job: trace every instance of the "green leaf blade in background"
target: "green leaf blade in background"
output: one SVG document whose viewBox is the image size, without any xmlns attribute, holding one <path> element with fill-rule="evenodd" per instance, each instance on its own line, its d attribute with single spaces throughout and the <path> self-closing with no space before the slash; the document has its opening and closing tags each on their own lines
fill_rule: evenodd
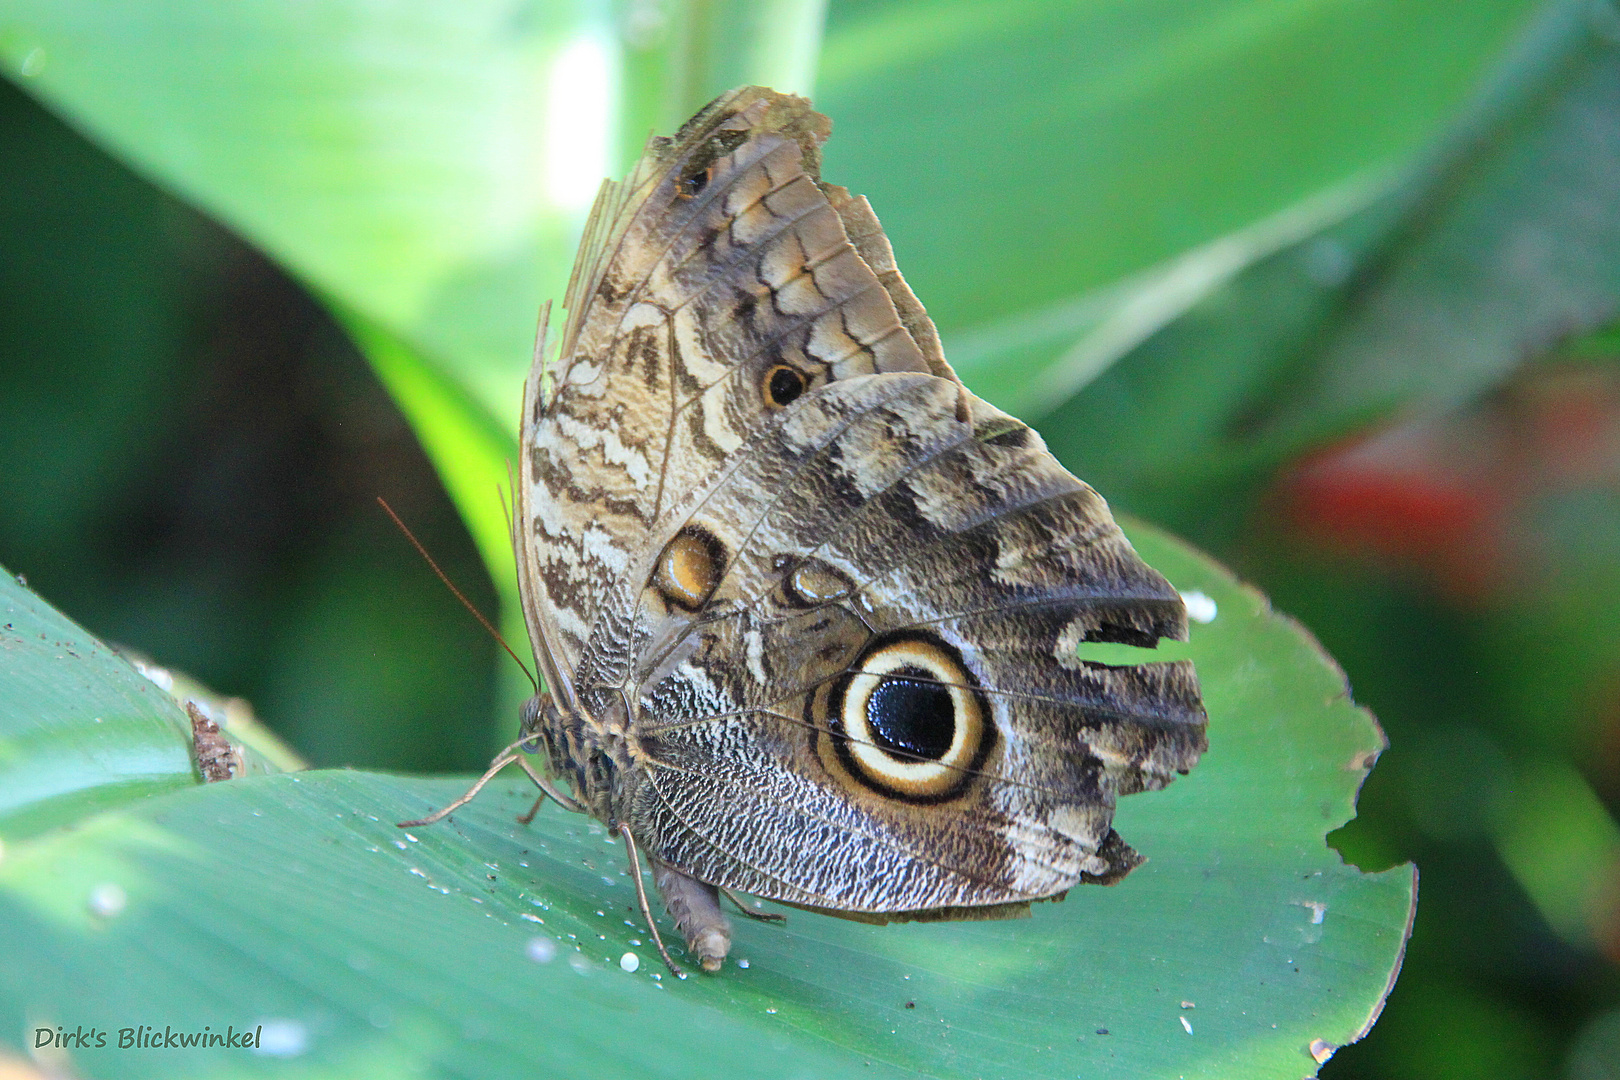
<svg viewBox="0 0 1620 1080">
<path fill-rule="evenodd" d="M 1477 398 L 1569 337 L 1600 327 L 1620 309 L 1620 215 L 1611 196 L 1620 173 L 1619 24 L 1610 8 L 1572 2 L 1549 2 L 1446 141 L 1352 214 L 1265 254 L 1160 327 L 1046 419 L 1053 449 L 1067 464 L 1123 505 L 1211 544 L 1223 543 L 1250 496 L 1299 452 L 1409 410 L 1438 410 Z"/>
<path fill-rule="evenodd" d="M 35 1025 L 270 1025 L 279 1050 L 314 1076 L 745 1075 L 1047 1076 L 1288 1078 L 1309 1074 L 1331 1048 L 1359 1037 L 1379 1008 L 1401 957 L 1415 897 L 1410 867 L 1369 875 L 1343 864 L 1323 838 L 1352 815 L 1355 793 L 1384 742 L 1375 722 L 1346 698 L 1341 674 L 1296 626 L 1271 614 L 1262 598 L 1183 546 L 1139 525 L 1132 540 L 1181 590 L 1203 592 L 1217 612 L 1183 649 L 1197 664 L 1210 713 L 1211 750 L 1199 767 L 1164 791 L 1123 799 L 1115 824 L 1151 860 L 1115 888 L 1081 887 L 1022 921 L 873 926 L 791 911 L 785 927 L 738 921 L 732 964 L 721 974 L 675 981 L 662 971 L 638 918 L 620 846 L 588 820 L 549 808 L 527 829 L 512 820 L 531 798 L 524 782 L 504 779 L 444 824 L 405 832 L 389 824 L 453 799 L 463 783 L 352 772 L 301 773 L 226 782 L 145 801 L 9 847 L 0 863 L 0 951 L 38 977 L 0 985 L 0 1031 L 25 1032 Z M 285 1067 L 282 1058 L 239 1052 L 73 1050 L 70 1064 L 94 1076 L 262 1075 Z M 88 897 L 115 884 L 128 906 L 100 914 Z M 530 959 L 537 938 L 556 948 L 549 963 Z M 21 689 L 0 668 L 0 698 Z M 639 958 L 635 973 L 618 966 L 627 951 Z"/>
<path fill-rule="evenodd" d="M 1075 381 L 1054 389 L 1040 374 L 1128 296 L 1089 312 L 1083 300 L 1218 239 L 1408 162 L 1442 129 L 1526 27 L 1539 4 L 1503 0 L 1465 6 L 1380 2 L 1275 3 L 1264 0 L 1114 4 L 868 3 L 832 7 L 817 101 L 834 119 L 835 134 L 827 149 L 827 176 L 869 196 L 895 247 L 900 266 L 937 322 L 952 359 L 959 337 L 975 344 L 959 367 L 969 385 L 1010 395 L 1034 378 L 1050 403 L 1075 390 Z M 994 337 L 1067 312 L 1070 326 L 1038 350 L 1008 354 L 991 346 Z"/>
<path fill-rule="evenodd" d="M 1620 214 L 1610 197 L 1620 184 L 1620 12 L 1596 5 L 1557 5 L 1544 33 L 1555 52 L 1516 108 L 1504 112 L 1434 184 L 1347 308 L 1328 326 L 1325 346 L 1297 368 L 1262 408 L 1266 422 L 1261 434 L 1300 445 L 1331 424 L 1416 404 L 1431 411 L 1469 401 L 1509 376 L 1529 359 L 1545 355 L 1565 341 L 1600 328 L 1620 312 Z"/>
<path fill-rule="evenodd" d="M 667 128 L 670 103 L 687 115 L 705 99 L 670 102 L 662 80 L 622 93 L 620 67 L 649 53 L 706 47 L 710 61 L 672 74 L 685 94 L 716 94 L 715 77 L 749 76 L 790 88 L 813 72 L 821 3 L 779 0 L 753 13 L 751 5 L 718 5 L 717 20 L 733 8 L 749 10 L 743 62 L 735 63 L 736 40 L 698 41 L 708 4 L 671 5 L 651 44 L 629 50 L 608 6 L 553 0 L 483 0 L 391 6 L 345 3 L 288 6 L 268 0 L 228 5 L 179 0 L 160 5 L 9 1 L 0 5 L 0 54 L 21 83 L 145 173 L 227 223 L 343 308 L 375 323 L 455 380 L 504 426 L 512 426 L 539 303 L 562 294 L 584 217 L 603 177 L 625 171 L 624 146 L 640 147 L 652 116 Z"/>
<path fill-rule="evenodd" d="M 504 424 L 522 372 L 539 299 L 560 296 L 583 211 L 599 175 L 619 171 L 649 123 L 668 129 L 673 97 L 716 91 L 715 79 L 808 80 L 818 4 L 795 1 L 732 13 L 731 6 L 672 5 L 646 45 L 630 17 L 561 2 L 418 5 L 396 11 L 353 5 L 208 4 L 174 0 L 154 19 L 149 8 L 10 0 L 0 7 L 0 50 L 26 85 L 143 168 L 262 245 L 307 281 L 428 357 Z M 1223 3 L 1080 6 L 1037 0 L 1023 3 L 853 3 L 832 5 L 819 102 L 839 127 L 828 149 L 828 178 L 872 197 L 908 275 L 946 335 L 978 339 L 964 374 L 1009 397 L 1092 329 L 1091 305 L 1040 348 L 1002 355 L 984 341 L 1041 319 L 1188 251 L 1406 159 L 1440 128 L 1537 7 L 1531 0 L 1487 0 L 1459 12 L 1448 3 Z M 686 70 L 692 52 L 711 57 L 707 75 Z M 1127 300 L 1124 293 L 1093 306 L 1105 314 Z M 732 27 L 722 49 L 710 39 L 721 23 Z M 624 94 L 612 92 L 622 63 Z"/>
<path fill-rule="evenodd" d="M 308 281 L 394 331 L 454 360 L 461 378 L 504 402 L 524 358 L 523 333 L 542 290 L 561 287 L 581 206 L 558 207 L 545 200 L 544 62 L 572 39 L 592 32 L 572 4 L 517 6 L 495 0 L 470 3 L 393 6 L 271 3 L 7 4 L 0 22 L 0 44 L 15 71 L 80 125 L 141 169 L 228 223 Z"/>
</svg>

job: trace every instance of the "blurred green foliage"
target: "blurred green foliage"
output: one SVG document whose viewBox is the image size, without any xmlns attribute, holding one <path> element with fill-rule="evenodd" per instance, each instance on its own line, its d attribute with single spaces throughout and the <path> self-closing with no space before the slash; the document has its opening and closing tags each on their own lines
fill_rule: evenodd
<svg viewBox="0 0 1620 1080">
<path fill-rule="evenodd" d="M 372 501 L 379 494 L 391 500 L 486 608 L 494 596 L 418 445 L 354 349 L 313 301 L 241 242 L 113 162 L 9 85 L 0 85 L 0 138 L 6 145 L 0 220 L 6 255 L 0 266 L 0 544 L 4 560 L 111 641 L 132 646 L 250 700 L 317 762 L 470 769 L 487 758 L 493 646 L 432 577 Z"/>
<path fill-rule="evenodd" d="M 623 95 L 604 167 L 621 169 L 647 127 L 667 128 L 708 95 L 742 79 L 817 79 L 817 104 L 835 118 L 826 175 L 870 197 L 969 385 L 1036 418 L 1057 453 L 1117 506 L 1174 529 L 1226 559 L 1320 636 L 1393 740 L 1339 844 L 1363 867 L 1419 861 L 1425 896 L 1402 981 L 1372 1037 L 1332 1059 L 1326 1077 L 1608 1077 L 1620 1059 L 1620 854 L 1613 845 L 1620 765 L 1620 344 L 1605 332 L 1620 291 L 1620 17 L 1609 2 L 955 2 L 833 0 L 818 38 L 819 4 L 474 3 L 365 15 L 358 5 L 239 4 L 222 20 L 205 4 L 2 3 L 0 45 L 10 76 L 85 134 L 76 134 L 19 90 L 0 87 L 0 560 L 93 629 L 249 700 L 314 762 L 420 769 L 473 768 L 498 738 L 493 651 L 370 504 L 384 494 L 484 607 L 511 584 L 499 562 L 499 507 L 482 479 L 507 445 L 537 301 L 560 294 L 581 207 L 553 162 L 545 81 L 574 37 L 623 38 Z M 779 52 L 728 48 L 728 27 L 775 24 L 797 35 Z M 372 369 L 399 399 L 473 530 L 470 538 Z"/>
</svg>

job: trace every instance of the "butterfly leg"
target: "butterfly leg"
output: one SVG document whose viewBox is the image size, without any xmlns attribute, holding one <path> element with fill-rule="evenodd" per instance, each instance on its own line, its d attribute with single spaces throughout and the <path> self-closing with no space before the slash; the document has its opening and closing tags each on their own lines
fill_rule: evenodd
<svg viewBox="0 0 1620 1080">
<path fill-rule="evenodd" d="M 546 792 L 540 792 L 535 798 L 529 809 L 525 812 L 517 816 L 516 821 L 521 824 L 528 825 L 532 823 L 539 809 L 547 797 Z"/>
<path fill-rule="evenodd" d="M 781 914 L 760 911 L 748 906 L 730 890 L 722 887 L 718 890 L 746 917 L 759 921 L 778 923 L 786 922 L 786 916 Z"/>
<path fill-rule="evenodd" d="M 516 761 L 541 791 L 530 810 L 516 819 L 524 825 L 530 824 L 545 798 L 549 797 L 565 809 L 581 813 L 585 812 L 584 806 L 559 790 L 550 781 L 538 774 L 525 758 L 519 757 Z"/>
<path fill-rule="evenodd" d="M 663 943 L 650 907 L 642 879 L 640 863 L 634 839 L 627 824 L 620 823 L 617 828 L 624 840 L 630 864 L 631 877 L 635 887 L 640 908 L 655 944 L 661 956 L 671 973 L 678 977 L 684 977 L 684 972 L 675 964 Z"/>
<path fill-rule="evenodd" d="M 519 759 L 509 746 L 491 765 L 481 778 L 460 797 L 451 803 L 424 818 L 396 823 L 396 827 L 404 828 L 425 826 L 437 822 L 473 799 L 482 788 L 502 770 Z"/>
</svg>

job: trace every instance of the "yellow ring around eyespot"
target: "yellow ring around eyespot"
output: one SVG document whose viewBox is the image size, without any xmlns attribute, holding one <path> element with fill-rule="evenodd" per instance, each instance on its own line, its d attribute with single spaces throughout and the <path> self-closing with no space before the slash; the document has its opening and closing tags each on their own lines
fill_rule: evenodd
<svg viewBox="0 0 1620 1080">
<path fill-rule="evenodd" d="M 866 658 L 844 693 L 841 719 L 851 760 L 871 779 L 903 794 L 924 796 L 940 794 L 961 781 L 963 769 L 969 766 L 983 741 L 985 719 L 978 696 L 969 687 L 967 674 L 946 652 L 923 641 L 903 640 L 881 649 Z M 894 755 L 879 745 L 865 715 L 869 698 L 886 677 L 907 666 L 921 669 L 946 686 L 952 705 L 952 742 L 938 760 L 916 760 Z"/>
<path fill-rule="evenodd" d="M 760 385 L 762 396 L 767 406 L 775 408 L 783 407 L 799 397 L 808 388 L 804 374 L 790 365 L 778 364 L 767 371 Z M 793 376 L 796 381 L 795 389 L 786 401 L 778 401 L 772 389 L 772 383 L 778 372 L 785 372 Z"/>
</svg>

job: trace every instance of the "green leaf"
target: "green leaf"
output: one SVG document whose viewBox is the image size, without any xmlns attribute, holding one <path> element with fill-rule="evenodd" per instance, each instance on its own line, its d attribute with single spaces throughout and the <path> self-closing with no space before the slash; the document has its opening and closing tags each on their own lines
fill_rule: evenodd
<svg viewBox="0 0 1620 1080">
<path fill-rule="evenodd" d="M 105 809 L 199 783 L 191 758 L 190 723 L 176 702 L 119 656 L 0 570 L 0 775 L 0 836 L 12 841 Z"/>
<path fill-rule="evenodd" d="M 12 75 L 104 145 L 259 245 L 344 310 L 371 322 L 430 362 L 502 426 L 512 427 L 539 303 L 562 295 L 582 220 L 603 177 L 622 172 L 653 126 L 666 130 L 742 76 L 807 91 L 819 38 L 821 0 L 651 5 L 652 22 L 606 4 L 550 0 L 463 0 L 378 7 L 353 1 L 291 6 L 278 0 L 133 2 L 7 0 L 0 4 L 0 55 Z"/>
<path fill-rule="evenodd" d="M 1135 348 L 1043 422 L 1055 452 L 1082 475 L 1128 507 L 1212 542 L 1253 488 L 1299 451 L 1405 408 L 1441 409 L 1478 395 L 1571 335 L 1605 324 L 1620 307 L 1620 214 L 1613 194 L 1620 163 L 1620 24 L 1611 8 L 1571 2 L 1551 2 L 1445 142 L 1360 210 L 1253 263 Z"/>
<path fill-rule="evenodd" d="M 1463 5 L 1402 0 L 1227 0 L 1075 4 L 1027 0 L 880 1 L 832 6 L 816 101 L 836 125 L 826 153 L 826 175 L 868 196 L 892 240 L 900 267 L 939 325 L 949 355 L 969 384 L 1006 406 L 1049 408 L 1132 342 L 1121 326 L 1138 336 L 1313 222 L 1318 227 L 1355 208 L 1442 131 L 1539 5 L 1521 0 L 1491 0 Z M 1135 317 L 1145 304 L 1155 318 Z"/>
<path fill-rule="evenodd" d="M 1529 95 L 1474 138 L 1466 153 L 1441 172 L 1396 236 L 1364 274 L 1352 303 L 1325 326 L 1327 342 L 1289 375 L 1270 401 L 1259 402 L 1262 435 L 1282 439 L 1415 403 L 1431 409 L 1464 403 L 1500 381 L 1527 360 L 1610 321 L 1620 309 L 1620 202 L 1614 197 L 1620 170 L 1620 14 L 1608 5 L 1558 4 L 1552 9 L 1536 49 L 1544 55 Z"/>
<path fill-rule="evenodd" d="M 874 0 L 833 4 L 817 103 L 836 120 L 827 176 L 872 197 L 911 280 L 937 320 L 969 383 L 1008 405 L 1046 405 L 1238 269 L 1315 223 L 1350 211 L 1438 131 L 1535 6 L 1530 0 L 1480 0 L 1461 11 L 1442 0 L 1230 0 L 1073 6 L 1056 0 Z M 820 0 L 613 5 L 483 0 L 381 9 L 355 3 L 320 4 L 5 0 L 0 6 L 0 53 L 23 83 L 125 157 L 253 239 L 342 307 L 375 324 L 508 429 L 540 299 L 560 296 L 583 211 L 601 175 L 621 173 L 648 130 L 668 131 L 705 98 L 739 80 L 808 91 L 819 37 Z"/>
<path fill-rule="evenodd" d="M 561 148 L 542 146 L 539 134 L 547 106 L 546 61 L 577 41 L 582 70 L 601 29 L 565 2 L 515 6 L 496 0 L 380 7 L 350 3 L 295 5 L 259 0 L 225 6 L 181 0 L 158 4 L 9 2 L 0 21 L 0 48 L 23 82 L 108 147 L 281 259 L 300 276 L 389 328 L 488 370 L 502 401 L 525 355 L 521 342 L 540 291 L 560 285 L 577 208 L 545 195 L 569 187 Z M 600 112 L 604 106 L 582 89 L 575 107 Z M 605 148 L 590 168 L 608 165 Z"/>
<path fill-rule="evenodd" d="M 1164 791 L 1123 800 L 1115 824 L 1151 860 L 1115 888 L 1082 887 L 1021 921 L 873 927 L 791 910 L 786 926 L 738 925 L 733 963 L 718 975 L 675 980 L 662 970 L 640 924 L 621 849 L 598 825 L 548 807 L 530 828 L 513 822 L 533 793 L 521 780 L 501 780 L 442 825 L 404 832 L 388 824 L 453 799 L 464 783 L 351 772 L 296 773 L 206 785 L 89 818 L 72 830 L 9 843 L 0 864 L 0 1033 L 22 1042 L 39 1026 L 106 1030 L 109 1047 L 67 1051 L 78 1071 L 134 1077 L 245 1076 L 284 1071 L 272 1048 L 317 1077 L 610 1075 L 1042 1077 L 1046 1076 L 1296 1078 L 1371 1024 L 1399 964 L 1415 897 L 1411 867 L 1368 875 L 1342 863 L 1323 838 L 1352 815 L 1355 793 L 1384 742 L 1376 723 L 1347 698 L 1342 675 L 1303 632 L 1207 560 L 1144 526 L 1130 528 L 1137 549 L 1214 618 L 1194 625 L 1190 646 L 1209 707 L 1211 748 L 1202 764 Z M 116 1049 L 119 1028 L 261 1030 L 261 1051 Z M 81 687 L 91 681 L 91 657 L 63 664 L 56 679 Z M 38 692 L 0 665 L 0 701 Z"/>
</svg>

